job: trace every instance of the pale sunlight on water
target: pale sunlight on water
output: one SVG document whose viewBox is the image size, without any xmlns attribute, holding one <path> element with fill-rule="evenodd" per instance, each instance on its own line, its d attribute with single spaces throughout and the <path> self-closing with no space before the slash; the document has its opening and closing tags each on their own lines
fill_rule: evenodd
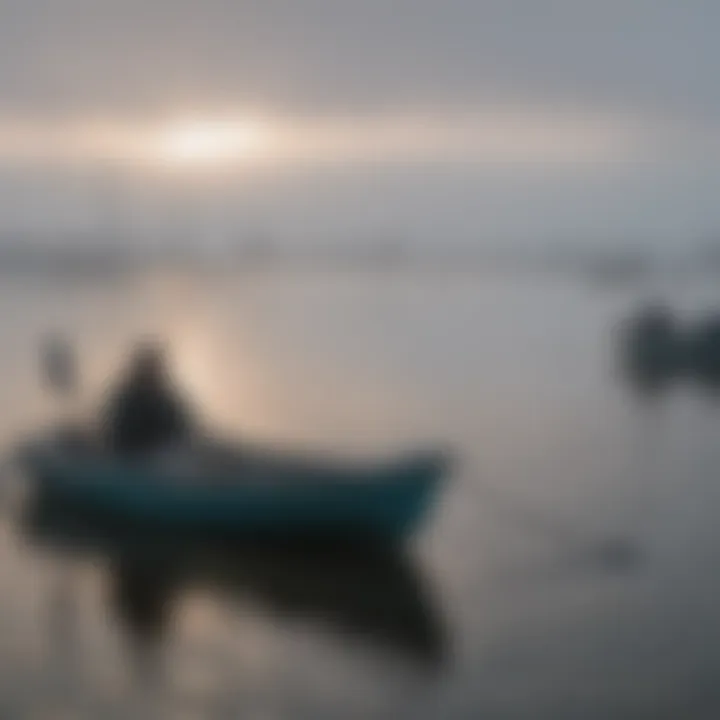
<svg viewBox="0 0 720 720">
<path fill-rule="evenodd" d="M 171 622 L 160 637 L 135 638 L 125 630 L 112 589 L 117 568 L 102 554 L 71 556 L 27 541 L 9 510 L 0 532 L 0 718 L 103 717 L 238 718 L 525 718 L 572 719 L 713 717 L 720 710 L 717 559 L 720 553 L 717 410 L 711 399 L 689 385 L 647 404 L 635 399 L 612 375 L 612 330 L 636 300 L 633 289 L 607 291 L 573 278 L 427 273 L 270 273 L 73 279 L 48 276 L 4 277 L 0 280 L 1 396 L 0 430 L 6 447 L 58 412 L 39 382 L 36 358 L 39 335 L 52 326 L 71 331 L 79 350 L 85 398 L 94 402 L 139 333 L 163 334 L 171 343 L 177 370 L 217 432 L 342 455 L 383 455 L 436 443 L 453 449 L 458 465 L 435 511 L 413 545 L 410 566 L 362 573 L 359 588 L 336 567 L 311 567 L 294 558 L 246 557 L 213 574 L 206 561 L 174 597 Z M 281 580 L 264 575 L 288 567 L 298 574 L 321 574 L 294 621 L 291 598 L 273 612 L 267 607 Z M 344 613 L 340 585 L 349 595 L 375 593 L 369 618 L 354 622 L 357 632 L 338 631 L 328 617 Z M 697 289 L 679 285 L 669 290 L 683 308 L 701 300 Z M 417 654 L 432 655 L 431 669 L 412 660 Z M 615 539 L 625 548 L 618 554 L 607 544 Z"/>
</svg>

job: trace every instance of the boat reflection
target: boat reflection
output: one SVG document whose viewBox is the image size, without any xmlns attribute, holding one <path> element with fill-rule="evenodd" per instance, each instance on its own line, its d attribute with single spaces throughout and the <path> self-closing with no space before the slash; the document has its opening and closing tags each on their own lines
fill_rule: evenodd
<svg viewBox="0 0 720 720">
<path fill-rule="evenodd" d="M 142 644 L 163 639 L 171 626 L 170 617 L 182 594 L 200 586 L 235 602 L 249 602 L 279 622 L 300 617 L 342 636 L 366 639 L 376 648 L 397 653 L 430 668 L 439 668 L 446 656 L 447 640 L 441 619 L 428 589 L 408 553 L 396 548 L 366 545 L 347 539 L 333 543 L 309 539 L 254 541 L 220 537 L 211 539 L 185 534 L 143 530 L 109 523 L 106 518 L 92 517 L 40 496 L 27 505 L 21 523 L 22 534 L 28 542 L 98 560 L 109 569 L 111 607 L 132 637 Z"/>
</svg>

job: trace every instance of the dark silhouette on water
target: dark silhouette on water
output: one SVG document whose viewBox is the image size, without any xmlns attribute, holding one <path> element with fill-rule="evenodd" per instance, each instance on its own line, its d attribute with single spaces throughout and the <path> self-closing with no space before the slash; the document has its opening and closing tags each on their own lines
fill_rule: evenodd
<svg viewBox="0 0 720 720">
<path fill-rule="evenodd" d="M 644 395 L 651 395 L 663 390 L 680 377 L 683 369 L 684 352 L 683 339 L 676 317 L 670 308 L 662 302 L 655 301 L 647 304 L 624 323 L 621 330 L 619 346 L 622 373 L 631 386 Z"/>
<path fill-rule="evenodd" d="M 335 544 L 310 540 L 284 541 L 244 541 L 218 538 L 211 540 L 179 533 L 139 531 L 132 527 L 104 524 L 103 518 L 92 518 L 40 497 L 28 507 L 21 526 L 27 539 L 71 552 L 88 553 L 105 561 L 111 572 L 111 605 L 130 633 L 143 643 L 156 644 L 169 629 L 174 605 L 185 589 L 199 585 L 231 599 L 254 602 L 262 611 L 282 620 L 307 618 L 343 636 L 369 640 L 375 646 L 399 652 L 429 668 L 439 668 L 447 654 L 447 638 L 438 613 L 410 557 L 400 549 L 354 543 L 348 540 Z"/>
<path fill-rule="evenodd" d="M 103 421 L 105 440 L 110 449 L 116 453 L 127 456 L 143 455 L 169 444 L 187 440 L 192 434 L 193 423 L 188 404 L 171 378 L 164 349 L 159 343 L 145 343 L 137 348 L 133 357 L 126 377 L 108 401 Z"/>
<path fill-rule="evenodd" d="M 686 350 L 688 369 L 694 379 L 708 389 L 716 391 L 720 390 L 720 311 L 713 311 L 706 314 L 704 318 L 698 322 L 689 334 Z"/>
<path fill-rule="evenodd" d="M 710 311 L 690 328 L 682 328 L 671 309 L 663 303 L 656 302 L 648 304 L 626 322 L 621 329 L 619 348 L 623 375 L 637 393 L 646 398 L 657 396 L 678 380 L 690 380 L 716 395 L 720 390 L 720 311 Z"/>
</svg>

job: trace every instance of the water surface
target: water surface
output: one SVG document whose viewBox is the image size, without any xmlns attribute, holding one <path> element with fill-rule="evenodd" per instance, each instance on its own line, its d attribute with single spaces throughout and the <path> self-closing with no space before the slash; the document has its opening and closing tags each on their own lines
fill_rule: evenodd
<svg viewBox="0 0 720 720">
<path fill-rule="evenodd" d="M 51 326 L 72 330 L 81 357 L 83 396 L 91 404 L 119 367 L 124 351 L 141 334 L 162 334 L 173 346 L 178 373 L 201 401 L 205 417 L 215 431 L 345 456 L 383 456 L 434 442 L 454 449 L 459 465 L 429 523 L 415 541 L 404 569 L 372 570 L 363 580 L 350 594 L 332 591 L 351 582 L 332 569 L 305 583 L 318 568 L 293 559 L 232 558 L 212 577 L 194 571 L 172 593 L 171 619 L 157 636 L 131 633 L 115 588 L 124 571 L 103 552 L 74 554 L 31 543 L 8 508 L 0 533 L 0 717 L 28 717 L 313 718 L 695 718 L 716 716 L 720 705 L 715 679 L 720 668 L 717 510 L 719 506 L 717 406 L 711 397 L 688 384 L 650 402 L 636 398 L 612 375 L 612 331 L 640 293 L 632 288 L 607 290 L 572 277 L 454 273 L 369 272 L 153 273 L 140 277 L 1 276 L 0 435 L 8 448 L 28 430 L 67 411 L 51 401 L 37 377 L 38 336 Z M 677 281 L 667 291 L 688 312 L 713 299 L 712 290 Z M 402 611 L 412 620 L 398 633 Z M 368 602 L 353 609 L 353 593 Z M 302 580 L 285 577 L 293 567 Z"/>
</svg>

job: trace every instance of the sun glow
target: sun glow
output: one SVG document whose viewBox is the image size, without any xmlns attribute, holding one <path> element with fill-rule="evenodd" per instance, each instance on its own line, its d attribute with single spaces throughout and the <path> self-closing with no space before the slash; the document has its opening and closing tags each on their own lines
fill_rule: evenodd
<svg viewBox="0 0 720 720">
<path fill-rule="evenodd" d="M 69 121 L 63 124 L 23 123 L 4 123 L 0 117 L 0 163 L 71 164 L 93 163 L 175 172 L 183 178 L 252 167 L 390 162 L 438 161 L 489 164 L 600 164 L 665 154 L 668 146 L 691 149 L 698 146 L 697 134 L 667 133 L 659 126 L 654 132 L 628 118 L 550 112 L 532 108 L 522 111 L 497 109 L 464 115 L 409 115 L 369 117 L 301 117 L 290 119 L 270 115 L 204 116 L 174 115 L 148 122 L 90 121 Z"/>
<path fill-rule="evenodd" d="M 233 164 L 258 157 L 268 148 L 268 130 L 260 124 L 246 121 L 213 122 L 209 121 L 177 122 L 160 132 L 159 149 L 162 158 L 169 163 L 193 165 L 212 165 Z"/>
</svg>

